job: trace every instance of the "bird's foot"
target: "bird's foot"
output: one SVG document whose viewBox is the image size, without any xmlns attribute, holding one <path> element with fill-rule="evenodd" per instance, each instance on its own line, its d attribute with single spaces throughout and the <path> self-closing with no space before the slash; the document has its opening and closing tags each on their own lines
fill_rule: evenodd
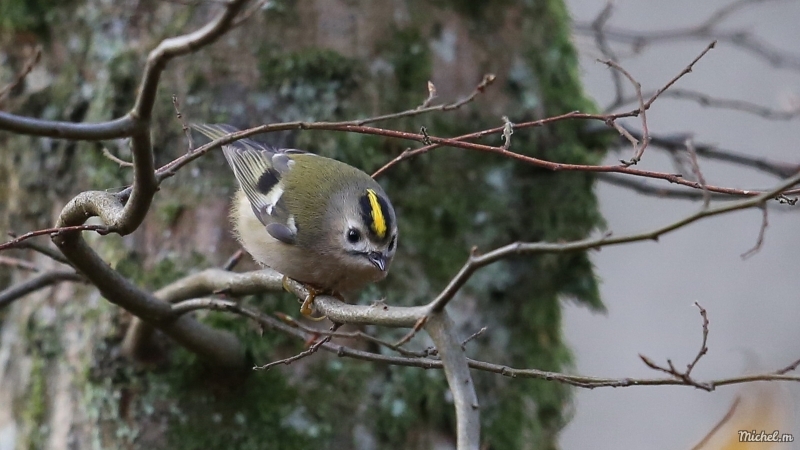
<svg viewBox="0 0 800 450">
<path fill-rule="evenodd" d="M 303 284 L 307 291 L 306 297 L 302 300 L 301 304 L 300 313 L 310 319 L 316 321 L 320 321 L 326 318 L 326 316 L 314 317 L 312 316 L 313 312 L 313 303 L 316 297 L 316 296 L 328 293 L 327 291 L 318 289 L 306 284 Z M 288 283 L 289 278 L 284 275 L 282 282 L 284 289 L 291 293 Z M 340 299 L 341 295 L 337 293 L 330 293 Z"/>
</svg>

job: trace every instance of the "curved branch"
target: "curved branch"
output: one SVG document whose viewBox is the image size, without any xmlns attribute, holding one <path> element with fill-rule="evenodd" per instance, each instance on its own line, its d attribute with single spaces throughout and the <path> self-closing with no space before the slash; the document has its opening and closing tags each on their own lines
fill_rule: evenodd
<svg viewBox="0 0 800 450">
<path fill-rule="evenodd" d="M 314 301 L 314 306 L 318 312 L 327 317 L 332 321 L 338 323 L 387 326 L 392 327 L 412 328 L 420 319 L 428 314 L 430 309 L 426 306 L 410 307 L 401 307 L 386 305 L 381 301 L 369 306 L 347 304 L 332 296 L 321 295 L 316 297 Z M 287 285 L 298 298 L 304 298 L 309 294 L 305 286 L 293 280 L 287 280 Z"/>
<path fill-rule="evenodd" d="M 209 269 L 180 279 L 156 291 L 152 296 L 167 304 L 171 304 L 216 293 L 223 293 L 233 296 L 240 296 L 261 293 L 267 290 L 282 291 L 282 275 L 269 269 L 245 273 L 235 273 L 219 269 Z M 126 333 L 122 346 L 123 352 L 134 359 L 140 359 L 146 351 L 155 327 L 153 324 L 136 317 L 131 323 Z M 177 317 L 193 309 L 185 310 L 177 309 L 172 305 L 172 313 Z"/>
<path fill-rule="evenodd" d="M 86 276 L 91 283 L 96 286 L 107 300 L 127 310 L 136 316 L 151 323 L 185 347 L 211 362 L 224 367 L 243 367 L 245 360 L 244 350 L 236 337 L 231 334 L 202 324 L 187 315 L 175 319 L 171 309 L 171 305 L 140 289 L 112 268 L 93 251 L 78 232 L 63 232 L 53 236 L 53 241 L 73 266 Z M 125 216 L 123 206 L 117 196 L 103 192 L 92 191 L 80 194 L 64 207 L 57 223 L 58 228 L 85 222 L 89 217 L 98 216 L 114 230 Z"/>
<path fill-rule="evenodd" d="M 167 64 L 173 58 L 193 52 L 214 42 L 230 28 L 236 15 L 242 8 L 247 0 L 233 0 L 226 3 L 222 12 L 210 22 L 201 28 L 191 33 L 163 40 L 148 56 L 143 78 L 140 85 L 137 97 L 132 113 L 138 119 L 146 122 L 150 121 L 152 109 L 155 99 L 160 76 Z"/>
<path fill-rule="evenodd" d="M 20 134 L 47 137 L 76 140 L 95 141 L 123 138 L 130 136 L 135 128 L 136 122 L 129 114 L 117 119 L 105 122 L 95 123 L 77 123 L 47 120 L 25 117 L 0 111 L 0 129 Z"/>
<path fill-rule="evenodd" d="M 4 308 L 16 300 L 35 291 L 63 281 L 85 281 L 85 278 L 73 271 L 66 270 L 64 271 L 52 271 L 41 274 L 26 281 L 12 286 L 0 292 L 0 309 Z"/>
</svg>

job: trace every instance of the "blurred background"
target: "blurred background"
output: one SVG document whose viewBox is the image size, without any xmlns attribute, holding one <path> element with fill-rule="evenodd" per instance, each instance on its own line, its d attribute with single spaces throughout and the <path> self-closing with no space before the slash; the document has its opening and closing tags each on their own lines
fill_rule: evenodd
<svg viewBox="0 0 800 450">
<path fill-rule="evenodd" d="M 487 72 L 497 75 L 494 84 L 458 111 L 410 117 L 380 124 L 389 129 L 453 136 L 501 125 L 503 115 L 518 123 L 576 110 L 602 110 L 615 99 L 615 87 L 591 26 L 608 4 L 597 0 L 436 0 L 305 0 L 267 2 L 247 21 L 210 46 L 170 62 L 160 81 L 152 128 L 156 165 L 184 155 L 188 146 L 172 97 L 188 122 L 226 122 L 242 128 L 270 122 L 349 120 L 415 108 L 426 99 L 428 81 L 435 83 L 439 102 L 453 102 L 471 93 Z M 325 354 L 231 382 L 167 339 L 158 336 L 144 361 L 131 361 L 120 354 L 120 342 L 132 317 L 87 286 L 63 282 L 0 308 L 0 449 L 34 448 L 307 449 L 454 449 L 453 402 L 441 372 L 352 361 Z M 692 372 L 700 380 L 777 370 L 799 358 L 798 214 L 786 206 L 770 205 L 764 245 L 747 260 L 740 256 L 755 246 L 763 220 L 760 210 L 746 211 L 705 220 L 652 241 L 589 252 L 512 258 L 481 270 L 447 307 L 465 337 L 486 326 L 488 331 L 467 345 L 468 356 L 511 366 L 610 377 L 659 377 L 637 355 L 683 368 L 699 351 L 703 324 L 694 301 L 706 308 L 710 322 L 709 351 Z M 703 202 L 643 195 L 584 173 L 547 171 L 483 153 L 442 148 L 399 165 L 380 178 L 397 209 L 401 231 L 399 252 L 387 282 L 366 289 L 358 300 L 417 306 L 430 300 L 460 267 L 473 245 L 485 250 L 516 241 L 571 241 L 608 229 L 618 235 L 650 230 L 698 210 Z M 650 93 L 675 76 L 719 33 L 727 36 L 675 85 L 718 99 L 735 99 L 760 105 L 778 120 L 662 96 L 647 113 L 652 136 L 665 137 L 799 165 L 797 108 L 800 103 L 800 2 L 793 0 L 626 1 L 615 2 L 602 29 L 619 61 Z M 797 434 L 799 388 L 794 384 L 769 383 L 704 392 L 688 387 L 570 388 L 552 381 L 515 379 L 476 371 L 486 449 L 692 448 L 739 402 L 711 448 L 720 448 L 742 426 Z M 223 7 L 215 1 L 97 0 L 46 1 L 0 0 L 0 85 L 9 84 L 40 46 L 43 58 L 0 105 L 3 111 L 45 119 L 92 122 L 117 118 L 131 108 L 147 55 L 163 39 L 193 30 L 208 22 Z M 112 267 L 144 289 L 155 290 L 198 270 L 222 265 L 238 248 L 225 217 L 235 183 L 219 151 L 193 162 L 163 184 L 143 225 L 129 237 L 86 235 L 91 245 Z M 130 182 L 130 172 L 103 154 L 129 159 L 128 141 L 72 142 L 0 132 L 0 234 L 50 227 L 65 203 L 84 189 L 118 190 Z M 511 150 L 549 160 L 581 164 L 616 163 L 631 156 L 631 146 L 602 124 L 571 120 L 513 133 Z M 352 133 L 293 131 L 258 137 L 271 144 L 301 148 L 334 157 L 372 172 L 413 143 Z M 198 319 L 236 334 L 258 364 L 298 354 L 305 344 L 223 313 L 200 312 Z M 708 184 L 748 189 L 771 187 L 778 178 L 750 168 L 699 158 L 700 167 Z M 683 148 L 670 155 L 653 143 L 637 168 L 690 175 Z M 268 293 L 242 300 L 263 312 L 297 315 L 296 298 Z M 65 268 L 38 252 L 18 249 L 4 253 L 42 271 Z M 33 277 L 33 271 L 2 265 L 0 290 Z M 368 326 L 362 330 L 393 342 L 405 332 Z M 347 340 L 346 344 L 374 352 L 389 352 L 369 343 Z M 422 350 L 431 344 L 421 332 L 408 346 Z M 639 118 L 619 121 L 632 130 L 641 129 Z M 649 44 L 635 36 L 673 35 Z M 245 257 L 236 271 L 257 268 Z M 696 28 L 713 16 L 721 19 L 712 27 Z M 648 186 L 673 187 L 661 182 L 637 179 Z M 480 141 L 501 146 L 499 135 Z M 626 97 L 634 92 L 623 78 Z"/>
<path fill-rule="evenodd" d="M 608 248 L 592 254 L 607 314 L 601 317 L 578 307 L 566 307 L 564 332 L 576 355 L 576 372 L 588 375 L 623 377 L 647 377 L 656 375 L 636 356 L 641 353 L 662 364 L 669 358 L 681 369 L 695 357 L 702 339 L 701 319 L 694 301 L 709 310 L 709 351 L 693 371 L 702 380 L 781 368 L 800 358 L 800 278 L 797 274 L 800 216 L 781 207 L 769 209 L 769 223 L 762 249 L 747 260 L 739 256 L 754 246 L 762 223 L 761 211 L 753 210 L 705 220 L 652 242 Z M 668 449 L 691 448 L 725 415 L 740 390 L 732 385 L 711 393 L 680 387 L 577 390 L 573 418 L 559 440 L 564 449 L 587 448 L 605 449 L 632 448 Z M 719 98 L 744 100 L 779 111 L 797 110 L 800 95 L 800 1 L 762 1 L 738 10 L 717 26 L 720 33 L 743 31 L 787 56 L 787 67 L 776 67 L 757 55 L 723 40 L 675 85 Z M 752 114 L 700 106 L 696 102 L 666 98 L 657 101 L 647 115 L 653 135 L 691 134 L 695 141 L 742 153 L 794 164 L 800 163 L 800 119 L 768 120 Z M 696 211 L 702 203 L 644 197 L 627 189 L 599 182 L 596 190 L 608 228 L 616 234 L 642 232 Z M 730 2 L 725 0 L 656 2 L 652 1 L 616 0 L 607 27 L 646 33 L 697 27 Z M 647 45 L 634 55 L 631 46 L 610 40 L 622 64 L 641 84 L 645 92 L 659 88 L 690 62 L 713 38 L 685 38 Z M 581 57 L 581 77 L 588 93 L 601 107 L 614 101 L 614 88 L 608 67 L 594 60 L 604 58 L 594 45 L 594 36 L 585 30 L 608 3 L 597 0 L 568 0 L 568 5 L 577 29 L 575 38 Z M 776 179 L 753 170 L 700 158 L 700 166 L 708 184 L 742 188 L 766 188 Z M 776 448 L 799 448 L 797 423 L 800 416 L 800 385 L 789 383 L 774 386 L 784 404 L 773 405 L 784 414 L 788 433 L 794 433 L 796 442 Z M 638 168 L 665 171 L 676 170 L 664 152 L 649 148 Z M 630 146 L 607 155 L 606 162 L 611 164 L 630 155 Z M 769 398 L 767 392 L 744 391 L 750 397 Z M 623 83 L 629 96 L 633 91 L 627 81 Z M 636 119 L 626 123 L 640 129 Z"/>
</svg>

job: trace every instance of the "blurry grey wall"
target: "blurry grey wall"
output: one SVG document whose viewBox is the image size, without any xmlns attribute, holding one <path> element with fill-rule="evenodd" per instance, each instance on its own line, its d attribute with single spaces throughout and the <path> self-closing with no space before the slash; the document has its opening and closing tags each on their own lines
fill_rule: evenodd
<svg viewBox="0 0 800 450">
<path fill-rule="evenodd" d="M 739 256 L 755 245 L 761 224 L 761 211 L 753 210 L 709 219 L 663 237 L 658 241 L 605 249 L 591 256 L 601 280 L 601 293 L 609 313 L 597 316 L 580 307 L 567 308 L 565 333 L 576 354 L 578 374 L 621 377 L 660 377 L 636 356 L 641 353 L 662 364 L 670 357 L 680 370 L 695 357 L 701 342 L 701 318 L 694 304 L 695 300 L 707 309 L 710 322 L 709 351 L 692 373 L 703 380 L 783 368 L 800 357 L 800 279 L 797 275 L 800 243 L 800 215 L 785 208 L 770 208 L 766 237 L 760 252 L 745 260 Z M 798 448 L 800 386 L 790 383 L 768 385 L 761 383 L 742 392 L 737 386 L 722 387 L 711 393 L 685 387 L 641 387 L 577 391 L 574 418 L 560 438 L 564 449 L 690 449 L 722 418 L 739 393 L 757 399 L 780 398 L 788 429 L 775 422 L 773 429 L 795 434 L 795 442 L 777 448 Z M 702 107 L 691 101 L 660 99 L 647 114 L 652 134 L 692 133 L 696 142 L 716 144 L 721 148 L 796 164 L 800 162 L 800 119 L 771 121 L 740 112 Z M 722 41 L 675 86 L 694 89 L 719 98 L 740 99 L 779 110 L 797 106 L 800 95 L 800 69 L 773 67 L 765 60 Z M 702 203 L 644 197 L 624 188 L 598 183 L 597 191 L 608 228 L 617 235 L 644 231 L 673 221 L 700 208 Z M 695 26 L 732 1 L 722 0 L 668 2 L 616 0 L 608 26 L 649 32 Z M 800 1 L 765 1 L 743 8 L 720 24 L 719 30 L 743 30 L 800 61 Z M 711 39 L 686 39 L 647 47 L 638 55 L 631 55 L 628 46 L 618 46 L 622 64 L 648 91 L 662 86 L 692 60 Z M 602 57 L 590 35 L 577 33 L 575 38 L 582 57 L 582 76 L 588 93 L 602 106 L 611 102 L 614 92 L 608 68 L 594 60 Z M 707 183 L 740 188 L 766 188 L 775 183 L 775 178 L 728 164 L 699 160 Z M 569 0 L 568 4 L 576 24 L 590 23 L 607 3 L 602 0 Z M 670 172 L 675 170 L 663 153 L 650 148 L 638 168 Z M 629 156 L 630 146 L 607 156 L 608 164 Z M 667 183 L 648 181 L 648 185 L 670 187 Z M 639 129 L 639 119 L 625 123 Z"/>
</svg>

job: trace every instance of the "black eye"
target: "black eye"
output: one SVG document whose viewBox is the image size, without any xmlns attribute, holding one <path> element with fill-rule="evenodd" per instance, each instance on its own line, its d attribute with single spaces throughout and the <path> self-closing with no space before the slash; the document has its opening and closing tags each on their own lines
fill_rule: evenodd
<svg viewBox="0 0 800 450">
<path fill-rule="evenodd" d="M 390 251 L 394 250 L 396 243 L 396 234 L 394 237 L 393 235 L 389 244 L 388 249 Z"/>
<path fill-rule="evenodd" d="M 351 243 L 356 243 L 360 241 L 361 237 L 361 233 L 357 230 L 353 228 L 352 228 L 348 230 L 347 235 L 347 240 Z"/>
</svg>

